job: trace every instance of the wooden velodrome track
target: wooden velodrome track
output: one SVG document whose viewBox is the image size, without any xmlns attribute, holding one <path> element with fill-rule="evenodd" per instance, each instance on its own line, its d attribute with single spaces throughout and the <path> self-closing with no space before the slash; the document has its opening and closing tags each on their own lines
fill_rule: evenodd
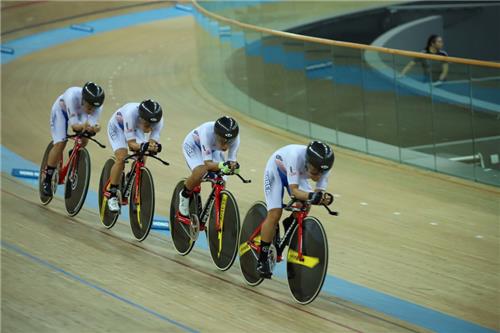
<svg viewBox="0 0 500 333">
<path fill-rule="evenodd" d="M 61 331 L 207 331 L 254 331 L 405 332 L 423 329 L 324 293 L 311 305 L 304 307 L 293 304 L 283 281 L 267 282 L 255 289 L 245 287 L 237 264 L 227 273 L 217 273 L 205 251 L 197 249 L 187 258 L 176 255 L 169 237 L 154 233 L 143 243 L 134 242 L 127 224 L 122 222 L 109 232 L 101 227 L 96 211 L 87 207 L 75 218 L 66 218 L 60 197 L 47 207 L 40 206 L 35 189 L 2 172 L 2 330 L 6 332 Z M 339 195 L 336 205 L 341 217 L 332 220 L 319 209 L 313 210 L 327 229 L 330 246 L 329 274 L 493 329 L 499 330 L 499 235 L 500 193 L 497 189 L 423 171 L 337 148 L 337 160 L 328 190 Z M 242 140 L 239 156 L 245 175 L 255 180 L 247 186 L 231 179 L 228 186 L 236 194 L 242 217 L 254 201 L 262 199 L 262 173 L 268 156 L 280 146 L 308 140 L 269 127 L 229 109 L 206 93 L 198 79 L 194 22 L 190 16 L 135 26 L 100 34 L 36 52 L 2 66 L 2 146 L 37 164 L 50 137 L 48 122 L 52 102 L 67 87 L 92 80 L 103 85 L 107 94 L 102 123 L 122 104 L 151 97 L 159 101 L 166 112 L 166 125 L 162 135 L 163 157 L 171 162 L 170 168 L 149 163 L 155 179 L 158 214 L 167 216 L 171 194 L 176 182 L 187 173 L 180 147 L 186 133 L 199 124 L 227 113 L 240 121 Z M 92 167 L 91 191 L 96 191 L 101 167 L 112 151 L 91 145 Z M 13 9 L 8 17 L 13 20 L 27 14 Z M 107 143 L 105 131 L 98 138 Z M 38 4 L 40 10 L 53 4 Z"/>
</svg>

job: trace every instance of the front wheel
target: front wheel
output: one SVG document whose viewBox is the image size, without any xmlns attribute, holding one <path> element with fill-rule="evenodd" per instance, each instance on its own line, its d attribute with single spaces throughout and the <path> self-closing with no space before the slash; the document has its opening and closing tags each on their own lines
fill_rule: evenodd
<svg viewBox="0 0 500 333">
<path fill-rule="evenodd" d="M 130 223 L 133 234 L 138 241 L 143 241 L 148 235 L 150 231 L 154 217 L 155 201 L 154 185 L 152 175 L 150 171 L 146 167 L 142 167 L 139 174 L 135 175 L 134 183 L 132 186 L 131 197 L 129 207 Z M 139 185 L 135 185 L 137 181 Z"/>
<path fill-rule="evenodd" d="M 110 177 L 111 169 L 115 162 L 115 158 L 109 158 L 106 162 L 102 170 L 99 183 L 98 198 L 99 213 L 100 219 L 103 225 L 108 229 L 112 228 L 115 224 L 119 216 L 119 212 L 114 213 L 109 210 L 107 202 L 108 198 L 103 194 L 109 189 L 110 183 Z"/>
<path fill-rule="evenodd" d="M 211 257 L 214 263 L 219 270 L 223 271 L 227 270 L 231 267 L 235 260 L 238 248 L 238 239 L 240 227 L 240 219 L 238 207 L 234 197 L 227 189 L 220 192 L 219 222 L 216 218 L 217 206 L 216 208 L 215 201 L 211 208 L 207 234 L 208 234 L 208 240 Z"/>
<path fill-rule="evenodd" d="M 299 303 L 304 305 L 312 302 L 320 292 L 327 273 L 328 263 L 328 244 L 325 231 L 319 220 L 313 217 L 306 217 L 302 224 L 303 231 L 302 246 L 302 252 L 303 256 L 302 261 L 298 256 L 298 235 L 299 227 L 295 228 L 290 241 L 287 258 L 287 272 L 288 284 L 293 298 Z"/>
<path fill-rule="evenodd" d="M 65 184 L 65 206 L 67 211 L 70 216 L 75 216 L 81 209 L 85 201 L 87 194 L 89 185 L 91 165 L 89 153 L 84 147 L 78 151 L 75 161 L 71 162 L 72 166 L 68 172 Z"/>
<path fill-rule="evenodd" d="M 250 244 L 257 246 L 260 246 L 260 230 L 255 237 L 251 239 L 251 237 L 258 228 L 260 228 L 262 223 L 267 215 L 267 210 L 266 205 L 263 201 L 258 201 L 250 208 L 245 217 L 241 230 L 239 238 L 239 259 L 241 271 L 246 282 L 251 286 L 258 286 L 263 280 L 257 271 L 258 252 L 251 247 Z"/>
</svg>

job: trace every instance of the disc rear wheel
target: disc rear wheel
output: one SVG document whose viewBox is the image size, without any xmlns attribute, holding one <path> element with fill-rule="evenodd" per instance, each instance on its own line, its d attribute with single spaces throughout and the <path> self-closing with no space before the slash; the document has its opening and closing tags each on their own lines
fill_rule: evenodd
<svg viewBox="0 0 500 333">
<path fill-rule="evenodd" d="M 184 256 L 190 253 L 193 248 L 195 243 L 190 236 L 191 231 L 189 226 L 183 223 L 177 219 L 177 215 L 179 204 L 179 195 L 182 190 L 184 186 L 184 180 L 180 180 L 176 186 L 173 192 L 170 209 L 170 229 L 174 247 L 179 254 Z M 200 200 L 198 193 L 194 193 L 190 201 L 190 210 L 191 214 L 196 213 L 197 215 L 198 200 Z"/>
<path fill-rule="evenodd" d="M 115 158 L 109 158 L 103 167 L 101 174 L 99 184 L 98 201 L 100 219 L 103 225 L 108 229 L 112 228 L 115 224 L 119 216 L 119 212 L 111 212 L 108 207 L 108 199 L 104 194 L 109 188 L 109 182 L 111 169 L 115 162 Z"/>
<path fill-rule="evenodd" d="M 257 286 L 263 281 L 256 269 L 257 268 L 258 254 L 249 244 L 249 242 L 257 246 L 260 246 L 260 231 L 255 238 L 250 239 L 252 234 L 257 230 L 267 216 L 267 210 L 265 202 L 258 201 L 249 210 L 246 215 L 243 223 L 241 229 L 238 246 L 239 259 L 241 271 L 246 282 L 248 284 L 252 286 Z"/>
<path fill-rule="evenodd" d="M 58 170 L 55 171 L 52 177 L 52 186 L 53 196 L 45 196 L 43 193 L 43 182 L 45 181 L 47 162 L 49 154 L 53 146 L 51 141 L 47 146 L 43 156 L 39 171 L 39 197 L 42 205 L 46 205 L 50 203 L 52 199 L 55 194 L 57 187 L 58 174 Z"/>
</svg>

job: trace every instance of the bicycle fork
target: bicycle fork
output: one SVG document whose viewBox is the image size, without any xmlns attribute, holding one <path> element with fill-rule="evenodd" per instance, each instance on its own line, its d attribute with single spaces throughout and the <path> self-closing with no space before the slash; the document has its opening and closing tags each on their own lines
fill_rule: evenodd
<svg viewBox="0 0 500 333">
<path fill-rule="evenodd" d="M 222 189 L 217 185 L 215 188 L 215 207 L 216 211 L 215 222 L 215 227 L 217 232 L 218 242 L 218 250 L 217 255 L 219 259 L 222 251 L 223 232 L 225 212 L 227 201 L 227 195 L 222 197 L 221 201 L 221 193 Z"/>
<path fill-rule="evenodd" d="M 137 220 L 140 227 L 142 230 L 142 222 L 140 216 L 141 205 L 140 186 L 140 178 L 141 174 L 140 170 L 141 166 L 139 163 L 136 163 L 135 168 L 135 179 L 134 183 L 135 189 L 135 196 L 133 199 L 137 212 Z"/>
</svg>

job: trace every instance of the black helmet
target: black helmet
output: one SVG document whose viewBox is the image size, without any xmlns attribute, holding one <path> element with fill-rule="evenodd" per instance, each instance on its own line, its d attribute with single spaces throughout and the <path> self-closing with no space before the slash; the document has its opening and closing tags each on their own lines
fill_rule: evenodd
<svg viewBox="0 0 500 333">
<path fill-rule="evenodd" d="M 333 165 L 335 157 L 333 151 L 330 146 L 320 141 L 313 141 L 307 146 L 306 157 L 306 162 L 310 164 L 315 168 L 320 171 L 325 172 L 331 169 Z"/>
<path fill-rule="evenodd" d="M 83 86 L 82 91 L 82 99 L 92 105 L 96 107 L 100 107 L 103 103 L 105 98 L 104 90 L 98 85 L 92 82 L 88 82 Z"/>
<path fill-rule="evenodd" d="M 148 99 L 140 103 L 139 108 L 139 117 L 146 121 L 150 123 L 158 123 L 162 118 L 162 109 L 158 102 Z"/>
<path fill-rule="evenodd" d="M 231 140 L 235 139 L 238 135 L 239 131 L 239 127 L 237 122 L 232 118 L 227 116 L 224 116 L 218 119 L 217 119 L 214 126 L 214 130 L 215 134 L 227 140 Z"/>
</svg>

